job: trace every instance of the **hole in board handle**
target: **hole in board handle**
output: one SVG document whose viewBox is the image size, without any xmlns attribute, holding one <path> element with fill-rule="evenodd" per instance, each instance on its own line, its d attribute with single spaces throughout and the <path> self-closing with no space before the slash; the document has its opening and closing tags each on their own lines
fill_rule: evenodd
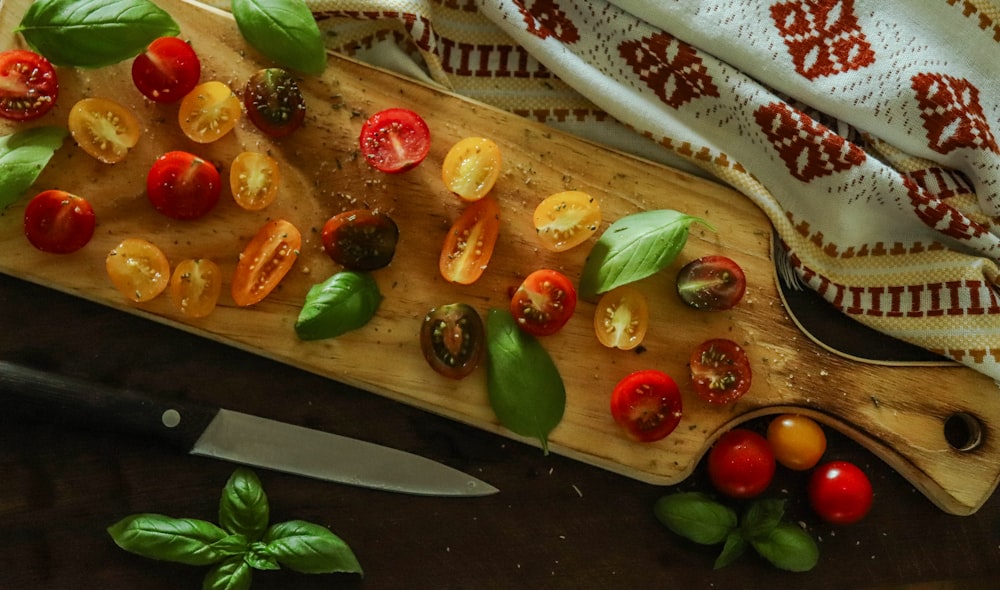
<svg viewBox="0 0 1000 590">
<path fill-rule="evenodd" d="M 979 447 L 982 442 L 982 426 L 979 420 L 970 414 L 963 412 L 958 412 L 947 418 L 944 425 L 944 434 L 949 446 L 961 452 L 969 452 Z"/>
</svg>

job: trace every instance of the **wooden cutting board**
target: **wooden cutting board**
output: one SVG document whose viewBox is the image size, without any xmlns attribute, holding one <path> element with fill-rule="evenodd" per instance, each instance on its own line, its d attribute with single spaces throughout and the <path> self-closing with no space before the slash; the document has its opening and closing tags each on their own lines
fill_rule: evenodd
<svg viewBox="0 0 1000 590">
<path fill-rule="evenodd" d="M 56 109 L 32 125 L 64 125 L 69 108 L 82 96 L 112 97 L 132 109 L 146 128 L 139 144 L 122 164 L 99 164 L 67 139 L 31 191 L 59 188 L 89 198 L 99 219 L 95 237 L 85 249 L 65 257 L 34 251 L 22 234 L 23 201 L 0 215 L 0 271 L 232 345 L 483 429 L 520 439 L 499 426 L 488 404 L 483 368 L 459 383 L 437 376 L 422 359 L 418 342 L 419 323 L 429 307 L 461 300 L 482 312 L 507 305 L 509 289 L 537 267 L 556 268 L 577 279 L 588 247 L 554 255 L 538 246 L 530 218 L 535 205 L 553 192 L 582 189 L 600 200 L 606 223 L 640 210 L 670 208 L 705 217 L 719 232 L 696 227 L 675 266 L 638 284 L 650 299 L 652 325 L 642 352 L 609 350 L 597 343 L 592 326 L 593 305 L 583 301 L 564 331 L 543 341 L 566 381 L 566 416 L 551 436 L 551 451 L 655 484 L 675 484 L 689 475 L 717 436 L 752 417 L 785 411 L 803 412 L 847 434 L 891 465 L 946 512 L 973 514 L 993 492 L 1000 477 L 1000 444 L 991 434 L 1000 421 L 997 387 L 993 381 L 969 369 L 952 366 L 881 366 L 837 356 L 801 333 L 782 307 L 771 257 L 771 223 L 747 198 L 725 187 L 602 148 L 504 112 L 332 55 L 325 75 L 301 81 L 308 104 L 307 124 L 289 139 L 270 141 L 245 121 L 219 142 L 201 146 L 186 139 L 177 128 L 177 105 L 155 105 L 145 101 L 131 83 L 128 63 L 98 70 L 58 69 L 62 89 Z M 127 304 L 105 276 L 104 257 L 123 238 L 140 235 L 158 244 L 174 264 L 188 257 L 211 257 L 229 276 L 244 245 L 266 219 L 282 217 L 294 222 L 306 237 L 301 257 L 278 291 L 251 308 L 236 308 L 225 290 L 218 310 L 205 320 L 182 318 L 165 296 L 144 305 Z M 397 219 L 402 234 L 392 266 L 374 273 L 385 298 L 375 318 L 362 329 L 329 341 L 300 342 L 292 328 L 308 288 L 339 269 L 322 253 L 318 230 L 331 214 L 356 207 L 379 208 Z M 502 205 L 503 232 L 485 277 L 470 287 L 447 284 L 437 273 L 437 260 L 444 234 L 462 207 L 442 186 L 439 168 L 450 145 L 469 134 L 490 137 L 503 148 L 504 170 L 493 193 Z M 261 213 L 241 211 L 225 191 L 219 206 L 205 218 L 190 222 L 171 221 L 155 212 L 144 197 L 144 178 L 155 157 L 173 148 L 188 150 L 219 164 L 225 174 L 233 157 L 242 150 L 268 151 L 283 164 L 279 201 Z M 676 377 L 684 392 L 684 418 L 672 436 L 653 444 L 632 443 L 619 431 L 608 411 L 610 391 L 631 370 L 658 368 Z M 177 0 L 161 0 L 203 59 L 202 81 L 218 79 L 240 90 L 251 73 L 268 63 L 245 44 L 229 15 Z M 364 118 L 392 105 L 420 111 L 430 125 L 434 144 L 425 163 L 408 173 L 391 177 L 370 170 L 357 154 L 357 136 Z M 693 346 L 710 337 L 729 337 L 748 349 L 754 369 L 753 387 L 738 403 L 710 408 L 691 392 L 686 363 Z M 675 271 L 692 258 L 717 252 L 732 257 L 747 271 L 748 295 L 734 311 L 698 313 L 683 306 L 672 291 Z M 4 0 L 0 17 L 3 48 L 25 45 L 12 32 L 29 0 Z M 945 423 L 955 415 L 982 435 L 971 450 L 957 450 L 945 439 Z M 0 133 L 7 134 L 25 126 L 2 122 Z"/>
</svg>

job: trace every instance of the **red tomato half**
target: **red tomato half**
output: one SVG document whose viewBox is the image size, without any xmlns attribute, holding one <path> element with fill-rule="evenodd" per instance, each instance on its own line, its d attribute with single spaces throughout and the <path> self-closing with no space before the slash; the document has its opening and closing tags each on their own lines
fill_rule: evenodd
<svg viewBox="0 0 1000 590">
<path fill-rule="evenodd" d="M 500 212 L 499 206 L 493 198 L 487 196 L 469 205 L 452 226 L 445 238 L 439 262 L 439 269 L 443 277 L 450 282 L 461 284 L 472 284 L 483 274 L 490 260 L 499 234 Z"/>
<path fill-rule="evenodd" d="M 515 292 L 510 303 L 510 310 L 520 328 L 526 332 L 535 336 L 547 336 L 555 333 L 563 327 L 574 313 L 577 301 L 576 291 L 570 280 L 560 272 L 548 269 L 540 269 L 529 274 Z"/>
<path fill-rule="evenodd" d="M 278 219 L 266 223 L 251 240 L 240 255 L 231 286 L 233 300 L 240 306 L 250 306 L 262 300 L 273 291 L 289 271 L 296 261 L 302 245 L 301 233 L 293 224 L 285 220 Z"/>
<path fill-rule="evenodd" d="M 746 429 L 736 428 L 722 435 L 709 451 L 708 460 L 708 473 L 713 485 L 722 493 L 734 498 L 743 499 L 757 496 L 764 492 L 770 484 L 776 469 L 776 462 L 772 451 L 766 439 L 761 435 Z"/>
<path fill-rule="evenodd" d="M 162 37 L 153 41 L 144 52 L 138 55 L 133 61 L 131 71 L 132 80 L 139 91 L 152 101 L 165 103 L 180 100 L 197 85 L 200 79 L 201 67 L 200 61 L 189 43 L 177 37 Z"/>
<path fill-rule="evenodd" d="M 34 247 L 42 251 L 60 254 L 67 254 L 78 250 L 87 244 L 93 236 L 96 220 L 92 207 L 84 198 L 59 190 L 47 190 L 37 195 L 27 204 L 24 215 L 24 230 L 27 238 Z"/>
<path fill-rule="evenodd" d="M 749 390 L 752 380 L 752 374 L 748 358 L 744 350 L 735 342 L 725 339 L 711 339 L 702 343 L 694 350 L 690 359 L 690 368 L 694 389 L 702 399 L 715 404 L 724 404 L 736 400 Z"/>
<path fill-rule="evenodd" d="M 58 81 L 56 73 L 50 62 L 41 55 L 26 50 L 14 49 L 0 53 L 0 116 L 6 119 L 22 121 L 35 119 L 41 117 L 53 107 L 58 96 Z"/>
<path fill-rule="evenodd" d="M 214 165 L 190 153 L 181 151 L 173 151 L 160 156 L 154 163 L 147 176 L 147 196 L 155 209 L 168 217 L 184 220 L 196 219 L 208 213 L 218 202 L 222 187 L 220 175 Z"/>
<path fill-rule="evenodd" d="M 808 495 L 812 508 L 824 521 L 835 524 L 850 524 L 860 521 L 870 510 L 873 500 L 873 491 L 870 481 L 863 471 L 854 464 L 844 461 L 833 461 L 817 467 L 810 478 L 808 489 Z"/>
<path fill-rule="evenodd" d="M 399 108 L 391 108 L 374 114 L 363 124 L 359 138 L 361 152 L 371 166 L 385 173 L 400 173 L 412 169 L 424 160 L 430 149 L 430 133 L 426 122 L 417 114 L 410 110 Z"/>
<path fill-rule="evenodd" d="M 677 383 L 668 375 L 658 370 L 642 370 L 630 374 L 620 381 L 614 388 L 611 399 L 611 412 L 614 419 L 625 431 L 630 438 L 640 442 L 650 442 L 659 440 L 670 434 L 680 422 L 682 415 L 682 399 Z"/>
</svg>

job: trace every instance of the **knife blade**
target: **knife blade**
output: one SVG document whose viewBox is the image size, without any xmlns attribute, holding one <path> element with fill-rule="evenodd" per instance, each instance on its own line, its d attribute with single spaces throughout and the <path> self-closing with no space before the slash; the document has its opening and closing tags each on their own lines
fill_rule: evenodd
<svg viewBox="0 0 1000 590">
<path fill-rule="evenodd" d="M 154 435 L 192 454 L 345 484 L 414 495 L 464 497 L 482 496 L 499 492 L 493 486 L 458 470 L 418 455 L 369 442 L 222 408 L 213 408 L 185 401 L 156 399 L 133 392 L 47 372 L 0 360 L 0 392 L 7 405 L 33 410 L 47 419 L 58 419 L 142 435 Z"/>
</svg>

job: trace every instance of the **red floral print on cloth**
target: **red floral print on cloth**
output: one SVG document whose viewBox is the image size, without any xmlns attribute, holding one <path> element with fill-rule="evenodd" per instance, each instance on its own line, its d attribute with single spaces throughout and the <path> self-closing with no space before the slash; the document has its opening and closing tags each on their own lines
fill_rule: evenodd
<svg viewBox="0 0 1000 590">
<path fill-rule="evenodd" d="M 657 33 L 639 40 L 630 40 L 622 42 L 619 47 L 620 54 L 640 78 L 644 82 L 655 92 L 664 103 L 676 109 L 692 100 L 704 96 L 719 97 L 718 90 L 697 52 L 694 48 L 666 33 Z"/>
<path fill-rule="evenodd" d="M 911 78 L 911 84 L 922 112 L 923 126 L 927 131 L 928 145 L 931 149 L 942 154 L 946 154 L 957 148 L 972 148 L 998 152 L 998 147 L 979 102 L 979 90 L 967 80 L 938 73 L 920 73 Z"/>
<path fill-rule="evenodd" d="M 527 32 L 540 38 L 554 37 L 564 43 L 573 43 L 579 40 L 580 36 L 576 26 L 559 7 L 557 2 L 553 0 L 514 0 L 514 3 L 524 18 L 527 28 Z"/>
<path fill-rule="evenodd" d="M 804 182 L 809 182 L 813 179 L 849 169 L 864 162 L 867 156 L 862 149 L 836 134 L 804 113 L 781 102 L 772 102 L 757 109 L 754 113 L 755 120 L 786 165 L 792 176 Z"/>
<path fill-rule="evenodd" d="M 988 229 L 982 226 L 948 204 L 943 200 L 935 197 L 922 188 L 914 181 L 907 177 L 903 177 L 903 183 L 907 190 L 908 196 L 916 214 L 925 224 L 945 235 L 964 241 L 971 241 L 987 237 L 989 233 Z M 984 248 L 989 248 L 992 240 L 985 240 Z"/>
<path fill-rule="evenodd" d="M 875 54 L 860 27 L 855 13 L 853 0 L 797 0 L 777 3 L 771 6 L 770 12 L 777 28 L 783 38 L 799 74 L 811 80 L 869 66 L 875 62 Z"/>
</svg>

